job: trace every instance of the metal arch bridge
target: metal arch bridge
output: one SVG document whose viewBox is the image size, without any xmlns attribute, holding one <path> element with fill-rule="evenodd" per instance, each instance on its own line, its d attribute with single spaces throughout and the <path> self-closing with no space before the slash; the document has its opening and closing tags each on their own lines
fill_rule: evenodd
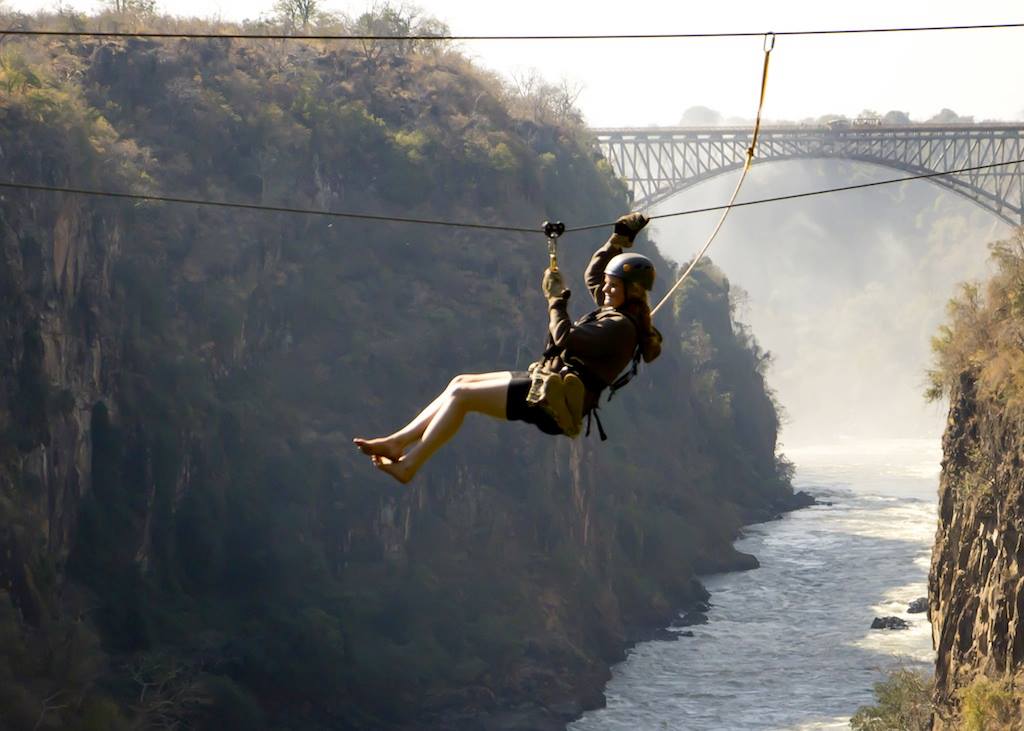
<svg viewBox="0 0 1024 731">
<path fill-rule="evenodd" d="M 966 124 L 962 125 L 903 125 L 783 126 L 761 127 L 755 162 L 803 159 L 844 159 L 889 167 L 916 175 L 1024 159 L 1024 124 Z M 592 129 L 598 149 L 633 192 L 635 205 L 645 208 L 689 187 L 742 166 L 750 143 L 750 128 L 704 127 L 700 128 L 650 128 Z M 974 202 L 1013 226 L 1024 225 L 1024 167 L 1021 163 L 928 179 Z"/>
</svg>

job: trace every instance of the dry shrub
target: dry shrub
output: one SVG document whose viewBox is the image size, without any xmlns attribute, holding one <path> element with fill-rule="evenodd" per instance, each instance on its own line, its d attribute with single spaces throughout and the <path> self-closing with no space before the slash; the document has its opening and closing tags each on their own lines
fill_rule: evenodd
<svg viewBox="0 0 1024 731">
<path fill-rule="evenodd" d="M 959 691 L 961 722 L 962 731 L 1020 731 L 1024 726 L 1021 715 L 1024 696 L 1013 688 L 1009 679 L 996 680 L 980 675 L 969 685 Z"/>
<path fill-rule="evenodd" d="M 1024 403 L 1024 283 L 1024 229 L 1018 229 L 1011 238 L 990 244 L 991 256 L 997 266 L 996 274 L 983 286 L 974 282 L 964 284 L 958 297 L 951 300 L 947 308 L 949 320 L 932 340 L 936 366 L 929 372 L 930 385 L 925 395 L 934 400 L 950 394 L 963 374 L 968 374 L 976 381 L 980 397 L 996 401 L 1006 409 L 1020 410 Z"/>
<path fill-rule="evenodd" d="M 874 691 L 878 705 L 860 707 L 849 722 L 853 731 L 927 731 L 931 726 L 932 707 L 930 701 L 933 684 L 932 677 L 920 671 L 906 668 L 898 668 L 890 673 L 886 679 L 875 684 Z"/>
</svg>

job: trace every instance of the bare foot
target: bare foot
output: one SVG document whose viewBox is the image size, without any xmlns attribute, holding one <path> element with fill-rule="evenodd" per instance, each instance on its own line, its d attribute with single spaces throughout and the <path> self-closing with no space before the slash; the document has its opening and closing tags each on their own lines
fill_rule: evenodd
<svg viewBox="0 0 1024 731">
<path fill-rule="evenodd" d="M 403 449 L 402 445 L 386 438 L 368 439 L 354 438 L 353 442 L 355 446 L 368 456 L 378 456 L 387 458 L 390 462 L 396 462 L 403 456 Z"/>
<path fill-rule="evenodd" d="M 385 457 L 375 455 L 370 458 L 375 467 L 391 476 L 402 484 L 406 484 L 412 480 L 415 475 L 415 471 L 411 469 L 409 463 L 404 460 L 391 460 Z"/>
</svg>

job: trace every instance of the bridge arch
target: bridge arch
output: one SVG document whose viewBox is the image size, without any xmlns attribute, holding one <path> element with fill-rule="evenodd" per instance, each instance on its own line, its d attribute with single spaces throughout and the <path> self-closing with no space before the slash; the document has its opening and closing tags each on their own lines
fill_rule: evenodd
<svg viewBox="0 0 1024 731">
<path fill-rule="evenodd" d="M 757 161 L 846 160 L 894 169 L 909 174 L 924 174 L 1024 159 L 1024 125 L 919 125 L 911 126 L 843 128 L 792 126 L 762 128 L 758 146 Z M 750 141 L 750 130 L 727 128 L 641 128 L 633 129 L 594 129 L 598 148 L 633 193 L 637 206 L 646 208 L 695 185 L 741 167 Z M 928 179 L 934 183 L 965 198 L 1012 225 L 1024 225 L 1024 164 L 1015 164 Z"/>
</svg>

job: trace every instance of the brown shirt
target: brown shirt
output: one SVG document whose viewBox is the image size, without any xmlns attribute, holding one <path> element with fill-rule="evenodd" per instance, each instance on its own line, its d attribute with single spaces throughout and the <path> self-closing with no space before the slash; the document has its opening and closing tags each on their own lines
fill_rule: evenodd
<svg viewBox="0 0 1024 731">
<path fill-rule="evenodd" d="M 593 298 L 600 308 L 593 319 L 584 317 L 574 323 L 570 319 L 567 309 L 567 297 L 550 298 L 549 303 L 549 332 L 555 345 L 565 349 L 559 360 L 574 359 L 582 364 L 587 370 L 606 384 L 610 384 L 629 365 L 637 344 L 637 334 L 635 325 L 627 316 L 612 307 L 600 307 L 603 298 L 601 291 L 604 280 L 604 270 L 609 260 L 620 253 L 623 249 L 608 242 L 595 252 L 587 269 L 585 277 L 587 286 Z M 549 366 L 557 370 L 563 364 L 557 362 Z"/>
</svg>

